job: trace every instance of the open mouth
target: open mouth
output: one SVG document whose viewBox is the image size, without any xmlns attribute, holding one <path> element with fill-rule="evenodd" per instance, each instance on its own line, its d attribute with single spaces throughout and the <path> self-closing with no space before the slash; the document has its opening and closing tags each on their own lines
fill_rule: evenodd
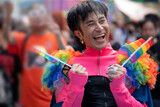
<svg viewBox="0 0 160 107">
<path fill-rule="evenodd" d="M 102 35 L 98 35 L 94 37 L 93 38 L 93 39 L 98 40 L 104 39 L 106 35 L 104 34 L 100 34 Z"/>
</svg>

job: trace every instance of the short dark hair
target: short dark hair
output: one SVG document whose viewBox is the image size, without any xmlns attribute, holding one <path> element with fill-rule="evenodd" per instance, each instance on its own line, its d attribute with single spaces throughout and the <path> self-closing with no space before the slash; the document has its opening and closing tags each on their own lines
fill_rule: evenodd
<svg viewBox="0 0 160 107">
<path fill-rule="evenodd" d="M 88 16 L 91 12 L 95 12 L 95 15 L 97 11 L 102 14 L 104 14 L 104 15 L 106 18 L 107 19 L 108 8 L 106 4 L 96 1 L 85 1 L 81 3 L 80 3 L 74 7 L 70 10 L 67 16 L 67 22 L 70 29 L 74 34 L 75 29 L 76 30 L 79 30 L 83 35 L 83 33 L 80 27 L 80 23 L 82 20 L 82 22 L 86 20 Z M 85 45 L 80 42 L 79 38 L 75 36 L 75 39 L 82 48 L 85 49 Z"/>
<path fill-rule="evenodd" d="M 159 16 L 155 14 L 151 13 L 146 15 L 145 16 L 146 21 L 147 20 L 151 20 L 156 22 L 159 21 Z"/>
<path fill-rule="evenodd" d="M 89 13 L 98 11 L 100 13 L 104 14 L 104 15 L 107 19 L 108 7 L 106 5 L 100 2 L 96 1 L 85 1 L 72 8 L 69 12 L 67 16 L 67 22 L 69 27 L 72 32 L 74 32 L 76 30 L 81 30 L 80 27 L 80 21 L 85 21 L 89 14 Z"/>
<path fill-rule="evenodd" d="M 150 19 L 144 19 L 146 20 L 142 20 L 139 24 L 140 28 L 142 29 L 145 23 L 150 22 L 154 25 L 155 28 L 157 28 L 157 26 L 156 22 Z"/>
<path fill-rule="evenodd" d="M 127 25 L 131 25 L 135 27 L 136 28 L 137 27 L 137 23 L 133 21 L 129 21 L 127 24 Z"/>
</svg>

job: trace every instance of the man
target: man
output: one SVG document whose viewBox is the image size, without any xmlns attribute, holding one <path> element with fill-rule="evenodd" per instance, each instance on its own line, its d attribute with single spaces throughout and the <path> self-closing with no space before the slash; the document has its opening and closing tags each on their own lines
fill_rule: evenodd
<svg viewBox="0 0 160 107">
<path fill-rule="evenodd" d="M 46 64 L 47 60 L 41 57 L 37 54 L 34 51 L 34 47 L 37 46 L 43 46 L 49 54 L 50 52 L 54 50 L 62 49 L 66 48 L 62 42 L 61 38 L 59 34 L 58 27 L 51 19 L 49 15 L 43 5 L 39 4 L 35 4 L 31 5 L 28 15 L 31 27 L 31 32 L 27 34 L 26 34 L 19 32 L 15 32 L 11 33 L 9 30 L 9 23 L 11 19 L 12 8 L 8 2 L 6 5 L 6 11 L 4 25 L 5 38 L 8 40 L 9 44 L 8 48 L 11 53 L 16 54 L 20 57 L 22 66 L 21 83 L 21 95 L 21 102 L 24 107 L 48 107 L 50 104 L 51 99 L 51 95 L 50 93 L 46 93 L 46 91 L 41 91 L 41 86 L 42 88 L 41 81 L 41 77 L 44 65 Z M 56 36 L 53 32 L 53 29 L 55 29 L 56 27 Z"/>
<path fill-rule="evenodd" d="M 110 31 L 109 26 L 107 19 L 107 13 L 108 9 L 106 5 L 102 3 L 95 1 L 84 1 L 73 8 L 69 11 L 67 19 L 69 27 L 74 34 L 85 48 L 86 48 L 84 53 L 82 53 L 82 56 L 74 58 L 74 64 L 69 72 L 69 76 L 70 82 L 68 85 L 65 82 L 62 90 L 56 90 L 55 95 L 56 93 L 56 100 L 57 104 L 53 105 L 53 107 L 62 104 L 62 107 L 118 107 L 145 107 L 147 102 L 150 97 L 147 96 L 147 98 L 144 102 L 139 99 L 139 96 L 132 96 L 131 94 L 123 82 L 126 72 L 125 68 L 117 64 L 117 52 L 114 51 L 108 42 L 109 32 Z M 108 73 L 113 70 L 116 73 Z M 152 107 L 152 104 L 148 106 Z M 112 82 L 109 81 L 112 79 Z M 149 93 L 150 96 L 150 92 Z"/>
</svg>

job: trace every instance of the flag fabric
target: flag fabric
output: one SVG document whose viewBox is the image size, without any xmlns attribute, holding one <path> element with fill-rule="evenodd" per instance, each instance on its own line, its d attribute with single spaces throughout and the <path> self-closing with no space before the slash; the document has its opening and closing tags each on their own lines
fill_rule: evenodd
<svg viewBox="0 0 160 107">
<path fill-rule="evenodd" d="M 127 58 L 135 51 L 145 42 L 145 40 L 141 38 L 142 39 L 139 39 L 134 42 L 124 45 L 120 48 L 118 52 L 120 56 L 121 55 L 122 57 L 126 57 Z M 130 60 L 133 64 L 135 62 L 149 49 L 152 45 L 152 40 L 150 40 L 150 41 L 146 43 L 143 47 L 136 52 L 134 56 L 133 54 L 133 56 Z"/>
</svg>

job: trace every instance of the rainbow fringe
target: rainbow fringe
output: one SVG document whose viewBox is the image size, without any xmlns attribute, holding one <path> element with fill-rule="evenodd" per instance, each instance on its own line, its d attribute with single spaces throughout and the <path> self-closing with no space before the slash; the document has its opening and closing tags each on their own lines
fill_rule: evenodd
<svg viewBox="0 0 160 107">
<path fill-rule="evenodd" d="M 63 86 L 63 83 L 62 78 L 64 78 L 64 74 L 63 76 L 62 71 L 63 66 L 62 63 L 58 62 L 53 63 L 49 62 L 46 65 L 41 79 L 43 87 L 41 88 L 48 88 L 52 91 L 54 91 L 57 87 L 58 91 L 59 89 L 60 91 Z M 69 48 L 71 49 L 65 50 L 54 51 L 51 55 L 56 57 L 57 58 L 58 58 L 63 61 L 69 64 L 69 65 L 73 64 L 74 57 L 79 56 L 81 56 L 81 53 L 77 51 L 73 51 L 73 49 Z"/>
<path fill-rule="evenodd" d="M 158 71 L 157 73 L 157 68 L 158 66 L 156 62 L 155 62 L 151 59 L 149 54 L 145 53 L 134 63 L 131 63 L 129 60 L 127 63 L 124 67 L 127 69 L 127 73 L 126 75 L 128 79 L 128 77 L 130 78 L 123 82 L 127 85 L 128 88 L 134 87 L 135 88 L 139 88 L 141 85 L 145 85 L 148 81 L 148 83 L 150 87 L 150 89 L 153 89 L 156 82 L 156 78 Z M 121 64 L 122 66 L 123 62 L 128 58 L 120 54 L 118 54 L 118 60 L 119 64 Z M 131 82 L 133 84 L 128 84 Z"/>
</svg>

